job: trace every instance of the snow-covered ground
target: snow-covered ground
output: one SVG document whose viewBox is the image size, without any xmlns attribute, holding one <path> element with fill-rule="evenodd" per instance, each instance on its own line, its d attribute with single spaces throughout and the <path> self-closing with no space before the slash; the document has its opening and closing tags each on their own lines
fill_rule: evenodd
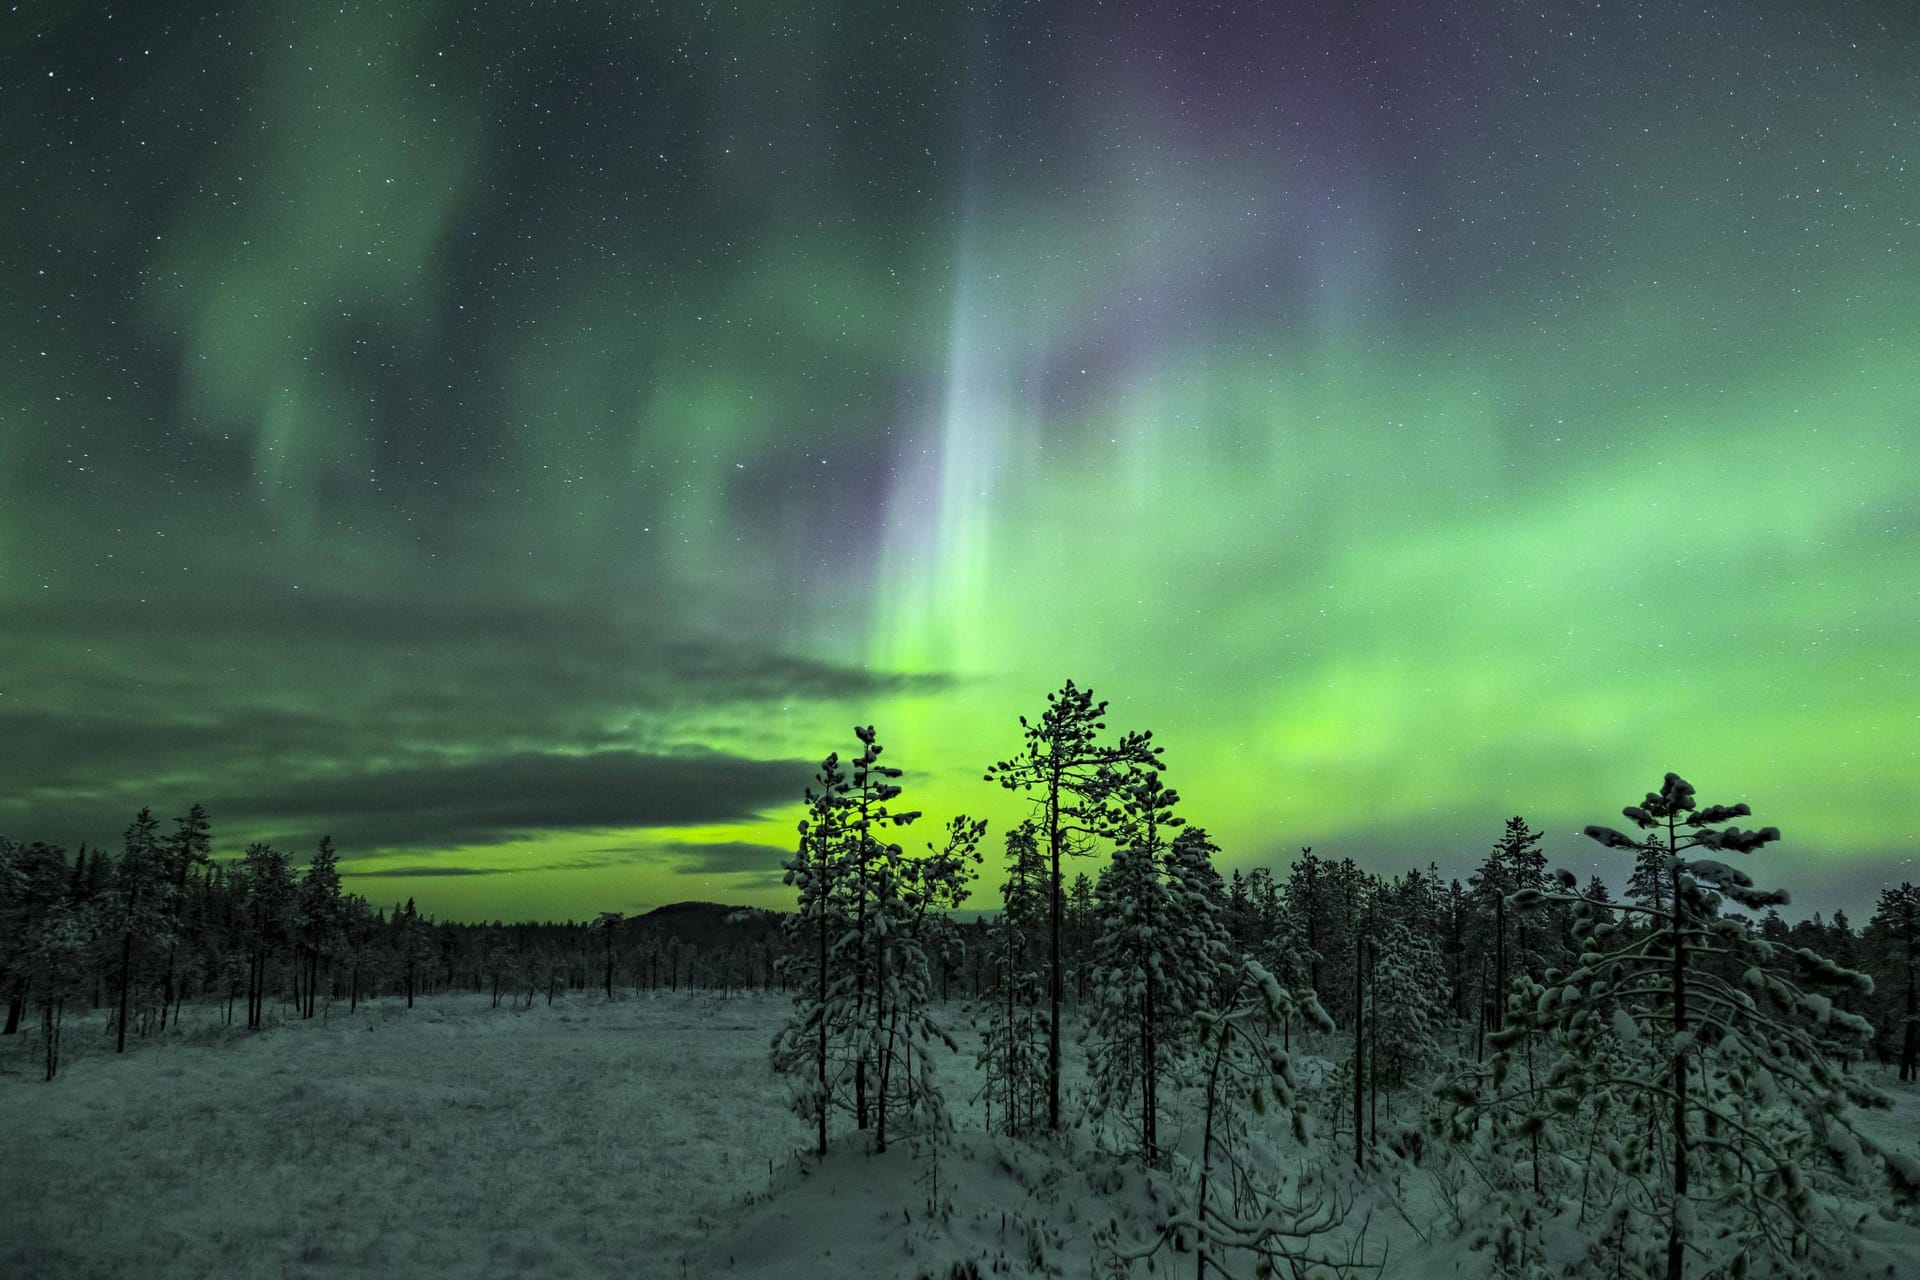
<svg viewBox="0 0 1920 1280">
<path fill-rule="evenodd" d="M 907 1144 L 873 1158 L 848 1134 L 825 1164 L 796 1158 L 811 1138 L 767 1068 L 767 1046 L 789 1007 L 778 996 L 629 995 L 613 1005 L 582 995 L 525 1010 L 492 1009 L 486 997 L 458 996 L 337 1009 L 326 1023 L 283 1022 L 258 1035 L 225 1031 L 213 1010 L 191 1010 L 185 1034 L 110 1054 L 99 1015 L 69 1019 L 66 1062 L 57 1082 L 40 1083 L 37 1033 L 0 1041 L 0 1276 L 554 1276 L 946 1279 L 954 1262 L 972 1258 L 986 1274 L 1088 1276 L 1096 1224 L 1150 1216 L 1150 1188 L 1087 1154 L 1084 1134 L 1052 1151 L 986 1137 L 970 1099 L 977 1081 L 968 1035 L 947 1076 L 960 1134 L 938 1160 L 938 1201 L 929 1182 L 936 1161 Z M 1398 1185 L 1362 1194 L 1369 1254 L 1386 1256 L 1385 1278 L 1485 1274 L 1485 1260 L 1437 1231 L 1435 1199 L 1425 1170 L 1403 1170 Z M 1896 1275 L 1920 1275 L 1914 1229 L 1876 1220 L 1864 1233 Z M 1920 1093 L 1901 1086 L 1895 1112 L 1874 1119 L 1876 1133 L 1920 1154 Z"/>
</svg>

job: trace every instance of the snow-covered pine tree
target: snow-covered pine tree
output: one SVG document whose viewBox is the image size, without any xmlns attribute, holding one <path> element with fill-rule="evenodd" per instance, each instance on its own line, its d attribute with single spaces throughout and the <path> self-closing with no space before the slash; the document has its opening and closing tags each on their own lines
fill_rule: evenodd
<svg viewBox="0 0 1920 1280">
<path fill-rule="evenodd" d="M 1255 939 L 1253 955 L 1270 954 L 1276 936 L 1282 928 L 1283 910 L 1278 887 L 1270 869 L 1259 866 L 1247 876 L 1247 892 Z M 1299 984 L 1286 985 L 1287 990 L 1295 990 Z M 1288 979 L 1281 977 L 1284 985 Z"/>
<path fill-rule="evenodd" d="M 302 1010 L 302 1018 L 312 1018 L 323 962 L 331 979 L 331 961 L 342 945 L 343 905 L 337 859 L 330 836 L 323 835 L 300 885 L 298 900 L 300 947 L 306 961 L 305 999 Z"/>
<path fill-rule="evenodd" d="M 1095 943 L 1093 995 L 1085 1037 L 1089 1049 L 1090 1119 L 1119 1125 L 1129 1135 L 1128 1151 L 1147 1167 L 1160 1165 L 1161 1086 L 1190 1060 L 1193 1014 L 1208 1005 L 1226 975 L 1231 947 L 1214 890 L 1219 880 L 1208 859 L 1211 848 L 1202 834 L 1169 843 L 1167 836 L 1185 822 L 1172 812 L 1179 799 L 1154 772 L 1141 771 L 1123 792 L 1116 816 L 1125 838 L 1096 885 L 1098 931 Z"/>
<path fill-rule="evenodd" d="M 1679 1280 L 1691 1255 L 1716 1268 L 1804 1275 L 1812 1259 L 1832 1264 L 1850 1251 L 1837 1198 L 1868 1176 L 1876 1145 L 1853 1127 L 1852 1107 L 1885 1105 L 1885 1098 L 1843 1068 L 1872 1033 L 1865 1020 L 1836 1009 L 1830 992 L 1871 990 L 1870 980 L 1807 950 L 1774 943 L 1720 912 L 1724 899 L 1757 910 L 1787 901 L 1786 892 L 1758 890 L 1746 873 L 1711 854 L 1749 854 L 1780 837 L 1777 829 L 1742 830 L 1729 821 L 1751 813 L 1746 804 L 1700 806 L 1690 783 L 1669 772 L 1660 790 L 1622 812 L 1649 836 L 1637 840 L 1608 827 L 1589 826 L 1585 834 L 1603 845 L 1660 858 L 1665 890 L 1610 909 L 1639 918 L 1639 930 L 1600 922 L 1601 905 L 1577 891 L 1575 877 L 1562 871 L 1560 892 L 1515 895 L 1520 910 L 1550 897 L 1573 906 L 1580 957 L 1572 970 L 1541 991 L 1529 1009 L 1513 1007 L 1499 1050 L 1509 1054 L 1534 1030 L 1551 1030 L 1568 1053 L 1549 1069 L 1543 1088 L 1560 1099 L 1607 1099 L 1620 1123 L 1599 1148 L 1612 1181 L 1613 1209 L 1604 1241 L 1622 1266 Z"/>
<path fill-rule="evenodd" d="M 166 1029 L 170 1007 L 177 1022 L 177 952 L 183 929 L 183 919 L 189 899 L 189 881 L 210 863 L 210 820 L 202 805 L 195 803 L 184 816 L 176 818 L 176 832 L 161 848 L 163 871 L 161 890 L 164 896 L 164 932 L 167 952 L 165 962 L 159 1027 Z"/>
<path fill-rule="evenodd" d="M 1646 836 L 1634 846 L 1634 865 L 1626 885 L 1625 898 L 1657 912 L 1667 908 L 1672 881 L 1668 855 L 1657 832 Z"/>
<path fill-rule="evenodd" d="M 902 794 L 901 769 L 877 763 L 884 750 L 873 726 L 854 726 L 864 750 L 853 760 L 847 810 L 848 849 L 850 856 L 851 923 L 847 938 L 850 966 L 854 976 L 854 1096 L 857 1127 L 865 1131 L 870 1124 L 869 1088 L 884 1063 L 885 1045 L 893 1024 L 890 934 L 904 908 L 899 897 L 901 846 L 880 838 L 883 832 L 909 825 L 921 816 L 918 811 L 895 811 L 890 804 Z M 886 1083 L 883 1077 L 878 1082 L 877 1151 L 886 1150 Z"/>
<path fill-rule="evenodd" d="M 1379 1102 L 1410 1084 L 1422 1083 L 1443 1057 L 1442 1030 L 1448 1017 L 1446 964 L 1435 928 L 1442 907 L 1437 878 L 1413 869 L 1378 889 L 1379 905 L 1373 924 L 1373 956 L 1369 968 L 1369 1023 L 1371 1027 L 1368 1081 L 1370 1093 L 1368 1123 L 1370 1145 L 1379 1140 Z"/>
<path fill-rule="evenodd" d="M 135 977 L 135 960 L 141 953 L 162 945 L 166 917 L 162 893 L 167 877 L 155 819 L 148 808 L 141 809 L 125 832 L 122 858 L 117 865 L 111 898 L 113 913 L 112 928 L 120 944 L 116 1025 L 116 1053 L 124 1053 Z"/>
<path fill-rule="evenodd" d="M 788 944 L 779 964 L 794 986 L 794 1011 L 772 1045 L 773 1070 L 787 1076 L 793 1087 L 795 1109 L 817 1123 L 817 1154 L 826 1155 L 829 1113 L 838 1076 L 832 1048 L 852 1020 L 847 1004 L 851 986 L 833 964 L 849 922 L 845 903 L 846 889 L 836 883 L 844 867 L 845 816 L 851 784 L 836 753 L 829 753 L 806 794 L 808 816 L 799 822 L 799 843 L 795 857 L 785 863 L 785 883 L 799 891 L 798 910 L 784 922 Z"/>
<path fill-rule="evenodd" d="M 1243 954 L 1251 953 L 1259 944 L 1256 921 L 1253 915 L 1245 877 L 1237 867 L 1231 874 L 1227 896 L 1226 922 L 1237 952 Z"/>
<path fill-rule="evenodd" d="M 1308 985 L 1324 1008 L 1329 1005 L 1327 988 L 1324 981 L 1325 953 L 1333 949 L 1334 914 L 1325 863 L 1308 847 L 1301 848 L 1301 855 L 1289 868 L 1284 898 L 1284 927 L 1289 937 L 1292 951 L 1305 966 Z"/>
<path fill-rule="evenodd" d="M 1084 872 L 1078 872 L 1067 889 L 1063 913 L 1065 933 L 1063 944 L 1063 963 L 1067 977 L 1071 980 L 1075 1006 L 1084 1006 L 1087 998 L 1088 969 L 1094 928 L 1093 880 Z M 1042 966 L 1043 990 L 1045 974 Z M 1044 930 L 1041 937 L 1044 947 Z"/>
<path fill-rule="evenodd" d="M 1048 1129 L 1058 1130 L 1060 1121 L 1061 1007 L 1064 993 L 1063 896 L 1062 857 L 1084 838 L 1106 835 L 1103 819 L 1109 804 L 1134 770 L 1163 768 L 1149 731 L 1126 733 L 1115 744 L 1101 744 L 1096 736 L 1105 730 L 1106 701 L 1094 702 L 1091 689 L 1080 689 L 1069 679 L 1059 691 L 1047 694 L 1048 706 L 1036 724 L 1020 716 L 1024 742 L 1022 753 L 988 767 L 984 778 L 1010 791 L 1034 792 L 1043 847 L 1049 862 L 1048 1081 Z"/>
<path fill-rule="evenodd" d="M 1450 1015 L 1456 1021 L 1467 1021 L 1472 1003 L 1472 967 L 1468 939 L 1472 916 L 1472 902 L 1465 887 L 1457 877 L 1448 883 L 1439 907 L 1441 922 L 1441 945 L 1447 971 L 1447 1002 Z"/>
<path fill-rule="evenodd" d="M 1471 932 L 1483 948 L 1482 995 L 1483 1030 L 1497 1032 L 1502 1025 L 1510 980 L 1515 973 L 1526 973 L 1537 981 L 1553 961 L 1560 959 L 1558 919 L 1549 919 L 1550 909 L 1544 908 L 1521 918 L 1508 910 L 1508 897 L 1522 890 L 1542 890 L 1548 886 L 1545 857 L 1538 848 L 1543 834 L 1532 830 L 1522 815 L 1507 818 L 1503 833 L 1469 882 L 1476 913 Z"/>
<path fill-rule="evenodd" d="M 1034 821 L 1028 820 L 1007 832 L 1008 875 L 1001 888 L 1003 909 L 988 932 L 993 959 L 995 982 L 983 1001 L 984 1028 L 978 1061 L 983 1073 L 982 1096 L 986 1104 L 989 1129 L 997 1102 L 1003 1130 L 1016 1135 L 1044 1125 L 1046 1081 L 1046 1024 L 1044 1008 L 1047 867 L 1038 842 Z"/>
<path fill-rule="evenodd" d="M 956 1052 L 956 1041 L 931 1017 L 932 956 L 942 944 L 950 913 L 966 899 L 968 884 L 980 860 L 978 847 L 986 832 L 986 822 L 962 815 L 951 820 L 941 846 L 927 845 L 927 855 L 907 860 L 896 843 L 884 848 L 875 913 L 886 924 L 878 940 L 883 952 L 884 1000 L 877 1006 L 885 1019 L 876 1059 L 878 1068 L 876 1152 L 887 1149 L 890 1098 L 902 1096 L 912 1133 L 938 1136 L 948 1123 L 931 1053 L 934 1043 Z"/>
<path fill-rule="evenodd" d="M 397 908 L 390 923 L 391 941 L 399 963 L 404 972 L 406 1001 L 409 1009 L 414 1007 L 417 981 L 422 966 L 427 959 L 429 943 L 429 929 L 420 916 L 414 899 L 409 897 L 403 907 Z M 257 904 L 254 878 L 250 873 L 247 877 L 249 898 Z M 250 998 L 250 1026 L 254 1025 L 255 1009 Z M 264 959 L 260 959 L 254 971 L 264 974 Z M 251 846 L 248 851 L 250 857 L 254 851 Z"/>
<path fill-rule="evenodd" d="M 1194 1074 L 1199 1096 L 1200 1152 L 1171 1178 L 1164 1212 L 1143 1241 L 1123 1240 L 1117 1220 L 1096 1231 L 1096 1252 L 1126 1267 L 1170 1247 L 1195 1252 L 1198 1280 L 1212 1273 L 1229 1280 L 1234 1262 L 1252 1266 L 1254 1275 L 1339 1274 L 1361 1269 L 1350 1254 L 1336 1254 L 1316 1246 L 1316 1238 L 1338 1227 L 1354 1203 L 1348 1186 L 1319 1172 L 1286 1177 L 1256 1155 L 1269 1136 L 1267 1119 L 1277 1110 L 1297 1143 L 1308 1141 L 1306 1113 L 1288 1054 L 1275 1040 L 1276 1031 L 1300 1017 L 1329 1032 L 1333 1025 L 1310 992 L 1289 990 L 1255 958 L 1231 954 L 1214 999 L 1193 1014 L 1192 1043 Z"/>
<path fill-rule="evenodd" d="M 69 901 L 54 901 L 38 918 L 27 946 L 31 965 L 31 984 L 41 1009 L 46 1082 L 54 1081 L 59 1063 L 66 999 L 83 989 L 95 940 L 95 920 L 92 912 Z"/>
</svg>

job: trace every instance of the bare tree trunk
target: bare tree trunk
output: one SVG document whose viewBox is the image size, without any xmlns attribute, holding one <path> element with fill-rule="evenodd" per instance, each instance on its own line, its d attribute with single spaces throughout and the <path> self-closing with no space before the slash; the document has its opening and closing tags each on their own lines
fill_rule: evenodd
<svg viewBox="0 0 1920 1280">
<path fill-rule="evenodd" d="M 1916 980 L 1913 950 L 1913 939 L 1909 936 L 1906 974 L 1905 1009 L 1899 1075 L 1901 1081 L 1910 1081 L 1916 1078 L 1916 1060 L 1920 1058 L 1920 992 L 1916 992 Z"/>
<path fill-rule="evenodd" d="M 1051 866 L 1049 886 L 1051 959 L 1049 977 L 1049 1001 L 1050 1005 L 1047 1066 L 1048 1088 L 1048 1131 L 1058 1131 L 1060 1126 L 1061 1068 L 1061 1006 L 1063 995 L 1062 950 L 1063 893 L 1061 858 L 1062 852 L 1059 806 L 1062 779 L 1056 756 L 1047 802 L 1048 831 Z"/>
<path fill-rule="evenodd" d="M 1495 898 L 1495 990 L 1491 1008 L 1491 1028 L 1496 1032 L 1504 1027 L 1504 1005 L 1509 981 L 1504 908 L 1504 896 L 1496 891 Z"/>
<path fill-rule="evenodd" d="M 1157 1057 L 1154 1030 L 1153 1010 L 1155 985 L 1152 972 L 1148 970 L 1141 1003 L 1142 1111 L 1142 1153 L 1144 1163 L 1150 1167 L 1156 1164 L 1158 1158 L 1157 1129 Z"/>
<path fill-rule="evenodd" d="M 1354 1062 L 1353 1117 L 1355 1132 L 1354 1160 L 1357 1167 L 1364 1167 L 1363 1143 L 1364 1139 L 1363 1102 L 1365 1044 L 1364 1035 L 1366 1020 L 1363 999 L 1363 969 L 1365 937 L 1356 939 L 1354 966 L 1354 1029 L 1353 1050 Z"/>
<path fill-rule="evenodd" d="M 123 1054 L 125 1049 L 129 1002 L 132 930 L 130 922 L 123 932 L 123 942 L 118 1011 L 116 1054 Z M 129 907 L 129 918 L 133 907 L 133 898 L 130 894 Z"/>
<path fill-rule="evenodd" d="M 43 1002 L 43 1034 L 45 1042 L 45 1080 L 50 1083 L 55 1077 L 57 1070 L 63 1013 L 64 998 L 50 995 Z"/>
<path fill-rule="evenodd" d="M 1687 1078 L 1687 1052 L 1683 1042 L 1687 1029 L 1684 905 L 1677 865 L 1674 874 L 1672 913 L 1672 977 L 1675 1046 L 1672 1065 L 1673 1115 L 1673 1205 L 1670 1217 L 1667 1253 L 1667 1280 L 1683 1280 L 1684 1246 L 1680 1223 L 1680 1207 L 1689 1195 L 1688 1140 L 1686 1120 Z M 1673 837 L 1674 820 L 1670 816 L 1668 853 L 1677 858 Z"/>
</svg>

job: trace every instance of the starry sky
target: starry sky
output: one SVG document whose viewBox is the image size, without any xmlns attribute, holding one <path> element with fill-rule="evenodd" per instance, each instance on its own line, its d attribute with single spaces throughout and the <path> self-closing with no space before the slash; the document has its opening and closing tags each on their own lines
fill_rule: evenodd
<svg viewBox="0 0 1920 1280">
<path fill-rule="evenodd" d="M 1152 728 L 1176 786 L 1233 867 L 1280 864 L 1301 844 L 1387 872 L 1432 861 L 1463 874 L 1521 812 L 1563 864 L 1624 876 L 1578 834 L 1678 769 L 1713 803 L 1744 799 L 1786 834 L 1751 870 L 1810 908 L 1865 912 L 1882 882 L 1920 875 L 1920 23 L 1904 0 L 1627 6 L 1475 0 L 1308 0 L 1285 4 L 471 3 L 18 4 L 0 19 L 0 833 L 113 846 L 134 810 L 209 807 L 220 853 L 265 837 L 303 856 L 330 831 L 354 891 L 457 918 L 568 918 L 698 897 L 773 906 L 809 766 L 874 722 L 933 836 L 956 811 L 1016 820 L 1022 808 L 979 777 L 1067 677 L 1110 699 L 1113 728 Z"/>
</svg>

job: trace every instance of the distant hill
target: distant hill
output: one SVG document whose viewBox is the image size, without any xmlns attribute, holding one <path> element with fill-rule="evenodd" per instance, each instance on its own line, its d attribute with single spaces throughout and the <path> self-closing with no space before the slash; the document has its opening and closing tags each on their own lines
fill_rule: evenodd
<svg viewBox="0 0 1920 1280">
<path fill-rule="evenodd" d="M 703 946 L 718 942 L 757 943 L 779 933 L 784 913 L 757 908 L 698 901 L 689 901 L 665 905 L 626 921 L 627 930 L 676 937 L 685 942 Z"/>
</svg>

